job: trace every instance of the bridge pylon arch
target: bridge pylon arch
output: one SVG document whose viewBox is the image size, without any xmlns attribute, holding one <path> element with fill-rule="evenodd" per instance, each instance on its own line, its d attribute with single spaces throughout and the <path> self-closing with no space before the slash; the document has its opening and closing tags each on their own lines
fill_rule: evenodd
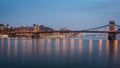
<svg viewBox="0 0 120 68">
<path fill-rule="evenodd" d="M 116 33 L 115 26 L 115 22 L 114 21 L 110 21 L 109 24 L 109 31 L 108 36 L 108 40 L 115 40 L 116 39 L 116 35 L 115 31 Z"/>
</svg>

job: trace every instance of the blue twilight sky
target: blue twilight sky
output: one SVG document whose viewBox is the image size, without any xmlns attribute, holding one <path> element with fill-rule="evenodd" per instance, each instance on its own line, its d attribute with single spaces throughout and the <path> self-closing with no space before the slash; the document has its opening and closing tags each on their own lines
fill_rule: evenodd
<svg viewBox="0 0 120 68">
<path fill-rule="evenodd" d="M 70 29 L 84 29 L 88 28 L 95 27 L 108 24 L 110 20 L 113 20 L 117 23 L 115 24 L 120 24 L 120 0 L 0 0 L 0 23 L 6 24 L 10 24 L 12 26 L 17 26 L 26 25 L 33 26 L 31 25 L 35 23 L 38 24 L 43 25 L 51 27 L 55 29 L 59 29 L 63 27 L 66 27 Z"/>
</svg>

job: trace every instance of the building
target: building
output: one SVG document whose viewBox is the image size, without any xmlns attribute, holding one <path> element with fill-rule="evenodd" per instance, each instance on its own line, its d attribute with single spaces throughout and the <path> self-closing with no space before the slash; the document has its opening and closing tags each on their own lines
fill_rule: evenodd
<svg viewBox="0 0 120 68">
<path fill-rule="evenodd" d="M 38 32 L 36 31 L 40 31 L 39 26 L 38 24 L 33 24 L 33 31 Z"/>
<path fill-rule="evenodd" d="M 44 25 L 40 25 L 39 29 L 41 30 L 39 31 L 53 31 L 53 29 L 49 27 L 45 27 Z"/>
</svg>

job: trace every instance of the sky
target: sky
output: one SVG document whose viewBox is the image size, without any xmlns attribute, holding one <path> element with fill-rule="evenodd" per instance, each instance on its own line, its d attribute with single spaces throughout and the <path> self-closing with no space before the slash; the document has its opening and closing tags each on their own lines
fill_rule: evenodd
<svg viewBox="0 0 120 68">
<path fill-rule="evenodd" d="M 82 29 L 86 29 L 101 26 L 106 25 L 110 22 L 108 21 L 114 20 L 119 26 L 120 22 L 120 0 L 0 0 L 0 24 L 8 24 L 11 26 L 19 26 L 26 25 L 31 26 L 34 24 L 36 24 L 48 26 L 54 29 L 60 29 L 64 27 L 68 28 L 69 29 L 77 30 Z"/>
</svg>

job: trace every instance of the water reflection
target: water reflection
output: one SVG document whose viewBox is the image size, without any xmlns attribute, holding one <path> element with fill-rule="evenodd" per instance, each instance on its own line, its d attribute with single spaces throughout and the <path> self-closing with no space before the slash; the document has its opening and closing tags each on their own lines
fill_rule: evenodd
<svg viewBox="0 0 120 68">
<path fill-rule="evenodd" d="M 55 43 L 55 49 L 56 55 L 59 55 L 60 47 L 60 41 L 61 40 L 57 39 L 55 41 L 56 45 Z"/>
<path fill-rule="evenodd" d="M 63 42 L 62 48 L 62 52 L 63 60 L 64 60 L 66 56 L 66 53 L 67 49 L 66 51 L 67 47 L 67 39 L 63 39 L 62 42 L 63 40 L 62 44 Z"/>
<path fill-rule="evenodd" d="M 79 48 L 78 46 L 80 57 L 82 57 L 82 39 L 79 39 Z"/>
<path fill-rule="evenodd" d="M 118 54 L 118 40 L 113 40 L 109 41 L 109 49 L 110 55 L 113 61 L 116 61 L 118 57 L 117 58 Z"/>
<path fill-rule="evenodd" d="M 34 55 L 38 54 L 37 53 L 37 43 L 38 41 L 37 40 L 39 39 L 35 38 L 33 40 L 34 46 L 33 44 L 34 51 Z"/>
<path fill-rule="evenodd" d="M 26 40 L 24 39 L 22 39 L 22 46 L 21 44 L 22 48 L 21 48 L 23 59 L 25 55 L 25 46 Z"/>
<path fill-rule="evenodd" d="M 50 58 L 51 50 L 51 45 L 52 47 L 51 43 L 51 39 L 47 39 L 46 41 L 47 43 L 46 48 L 46 52 L 48 59 Z"/>
<path fill-rule="evenodd" d="M 110 57 L 108 56 L 109 52 L 109 40 L 106 40 L 106 57 Z"/>
<path fill-rule="evenodd" d="M 6 40 L 4 39 L 0 39 L 1 42 L 0 43 L 1 55 L 6 56 L 10 59 L 12 58 L 12 60 L 18 60 L 14 58 L 19 58 L 23 60 L 24 63 L 31 60 L 33 61 L 37 60 L 39 62 L 44 62 L 44 63 L 51 60 L 60 61 L 65 62 L 69 61 L 71 62 L 77 60 L 75 59 L 79 60 L 77 62 L 81 61 L 81 62 L 89 58 L 91 60 L 86 60 L 89 61 L 95 61 L 97 60 L 102 63 L 103 62 L 98 60 L 103 60 L 107 62 L 108 62 L 108 60 L 113 63 L 117 63 L 119 59 L 118 56 L 120 56 L 120 54 L 117 53 L 119 52 L 118 45 L 118 40 L 111 41 L 107 40 L 99 39 L 100 40 L 87 39 L 89 40 L 77 39 L 72 38 L 68 39 L 67 38 L 59 39 L 60 38 L 52 39 L 38 39 L 28 38 L 30 39 L 23 38 L 25 39 L 15 38 L 16 39 L 7 38 Z M 14 43 L 11 42 L 14 41 Z M 86 57 L 87 56 L 89 57 Z M 104 58 L 105 57 L 107 58 Z"/>
<path fill-rule="evenodd" d="M 89 48 L 90 60 L 92 57 L 92 50 L 93 40 L 91 38 L 89 41 Z"/>
<path fill-rule="evenodd" d="M 103 42 L 102 41 L 104 40 L 100 39 L 99 42 L 99 56 L 101 59 L 102 51 L 102 44 Z"/>
<path fill-rule="evenodd" d="M 10 46 L 11 43 L 10 38 L 7 38 L 7 47 L 8 57 L 10 57 L 11 51 L 11 47 L 10 49 L 11 45 Z"/>
<path fill-rule="evenodd" d="M 15 38 L 14 43 L 14 53 L 16 57 L 17 55 L 18 47 L 17 49 L 18 45 L 18 40 L 17 39 L 19 38 Z"/>
<path fill-rule="evenodd" d="M 71 38 L 73 39 L 70 39 L 70 54 L 72 59 L 74 55 L 74 45 L 75 47 L 74 42 L 75 39 Z"/>
<path fill-rule="evenodd" d="M 1 38 L 1 55 L 2 55 L 4 47 L 4 38 Z"/>
<path fill-rule="evenodd" d="M 32 43 L 32 38 L 29 38 L 29 40 L 27 40 L 26 44 L 27 48 L 27 52 L 30 56 L 32 53 L 32 47 L 33 41 Z"/>
<path fill-rule="evenodd" d="M 44 48 L 45 50 L 44 46 L 45 44 L 44 43 L 45 39 L 40 39 L 40 44 L 39 42 L 40 47 L 39 52 L 40 50 L 40 55 L 42 56 L 44 52 Z"/>
</svg>

